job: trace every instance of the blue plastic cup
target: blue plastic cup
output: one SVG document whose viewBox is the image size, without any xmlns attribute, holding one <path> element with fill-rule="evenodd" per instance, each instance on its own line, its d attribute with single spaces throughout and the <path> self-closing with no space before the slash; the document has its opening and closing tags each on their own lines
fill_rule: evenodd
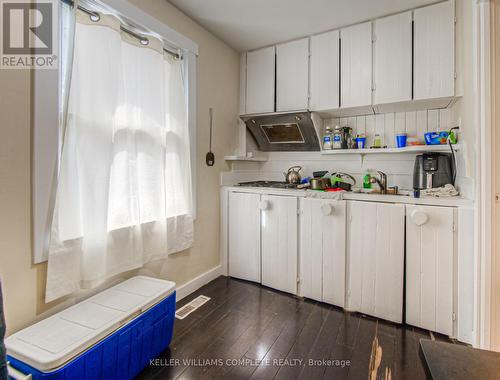
<svg viewBox="0 0 500 380">
<path fill-rule="evenodd" d="M 401 148 L 406 147 L 407 139 L 407 135 L 405 134 L 398 134 L 396 137 L 396 144 L 397 148 Z"/>
<path fill-rule="evenodd" d="M 357 149 L 364 149 L 366 145 L 366 137 L 357 137 L 356 140 L 356 145 Z"/>
</svg>

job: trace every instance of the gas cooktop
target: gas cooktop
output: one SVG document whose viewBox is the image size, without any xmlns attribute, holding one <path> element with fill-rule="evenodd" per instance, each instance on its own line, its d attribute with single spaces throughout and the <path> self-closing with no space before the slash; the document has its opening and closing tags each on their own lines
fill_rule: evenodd
<svg viewBox="0 0 500 380">
<path fill-rule="evenodd" d="M 253 181 L 249 182 L 244 182 L 238 183 L 238 186 L 253 187 L 266 187 L 271 188 L 290 189 L 296 189 L 297 185 L 295 184 L 291 184 L 286 182 L 274 181 Z"/>
</svg>

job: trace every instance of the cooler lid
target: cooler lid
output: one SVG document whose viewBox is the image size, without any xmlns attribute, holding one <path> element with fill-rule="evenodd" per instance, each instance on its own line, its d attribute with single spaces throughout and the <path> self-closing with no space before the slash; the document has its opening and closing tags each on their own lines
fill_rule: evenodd
<svg viewBox="0 0 500 380">
<path fill-rule="evenodd" d="M 54 315 L 22 330 L 6 338 L 5 343 L 7 350 L 7 354 L 41 371 L 48 372 L 56 369 L 80 354 L 170 294 L 176 289 L 174 282 L 143 276 L 137 276 L 127 280 Z"/>
</svg>

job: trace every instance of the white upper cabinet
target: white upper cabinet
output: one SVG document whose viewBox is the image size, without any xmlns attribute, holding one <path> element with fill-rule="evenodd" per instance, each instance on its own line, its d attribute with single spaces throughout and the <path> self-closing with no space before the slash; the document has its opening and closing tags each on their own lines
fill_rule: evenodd
<svg viewBox="0 0 500 380">
<path fill-rule="evenodd" d="M 282 44 L 276 45 L 276 112 L 288 111 L 303 110 L 308 108 L 309 92 L 309 38 L 305 38 Z"/>
<path fill-rule="evenodd" d="M 407 12 L 379 19 L 374 22 L 374 38 L 375 42 L 374 49 L 374 104 L 381 104 L 397 102 L 408 101 L 412 99 L 412 12 Z"/>
<path fill-rule="evenodd" d="M 310 60 L 310 109 L 314 111 L 335 109 L 339 108 L 339 77 L 340 73 L 339 66 L 340 61 L 339 40 L 340 34 L 338 30 L 316 35 L 311 37 L 310 44 L 311 55 Z"/>
<path fill-rule="evenodd" d="M 455 4 L 453 0 L 444 2 L 414 10 L 414 100 L 427 99 L 455 96 Z"/>
<path fill-rule="evenodd" d="M 368 106 L 372 104 L 372 22 L 363 23 L 346 28 L 340 30 L 341 44 L 341 91 L 340 95 L 341 107 L 353 107 Z"/>
<path fill-rule="evenodd" d="M 253 51 L 247 53 L 246 62 L 246 114 L 265 113 L 274 112 L 275 90 L 275 46 Z"/>
<path fill-rule="evenodd" d="M 449 207 L 406 205 L 406 212 L 407 216 L 406 230 L 406 323 L 450 336 L 453 335 L 453 293 L 454 279 L 453 273 L 454 263 L 454 209 Z"/>
<path fill-rule="evenodd" d="M 355 116 L 376 113 L 398 112 L 450 107 L 455 96 L 455 0 L 449 0 L 436 4 L 358 24 L 348 27 L 245 53 L 241 55 L 240 96 L 240 114 L 251 114 L 295 111 L 309 109 L 313 111 L 326 111 L 334 117 Z"/>
</svg>

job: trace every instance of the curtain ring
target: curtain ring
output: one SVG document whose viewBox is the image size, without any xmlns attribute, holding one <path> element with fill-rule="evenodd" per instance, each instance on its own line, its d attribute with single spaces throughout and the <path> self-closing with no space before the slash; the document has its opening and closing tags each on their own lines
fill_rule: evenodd
<svg viewBox="0 0 500 380">
<path fill-rule="evenodd" d="M 92 22 L 96 22 L 100 21 L 101 17 L 99 13 L 97 12 L 91 11 L 83 7 L 79 6 L 78 5 L 78 9 L 82 11 L 87 14 Z"/>
<path fill-rule="evenodd" d="M 89 15 L 90 20 L 94 22 L 96 22 L 100 21 L 100 15 L 96 12 L 92 13 L 94 14 Z"/>
</svg>

